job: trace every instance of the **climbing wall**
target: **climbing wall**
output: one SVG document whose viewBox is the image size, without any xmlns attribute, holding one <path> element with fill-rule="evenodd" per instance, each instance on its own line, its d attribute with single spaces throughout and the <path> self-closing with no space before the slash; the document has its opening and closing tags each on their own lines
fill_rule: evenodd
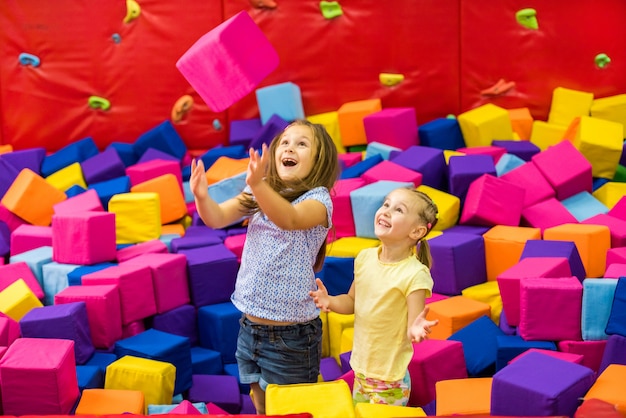
<svg viewBox="0 0 626 418">
<path fill-rule="evenodd" d="M 243 9 L 250 15 L 278 52 L 280 64 L 260 83 L 259 87 L 290 81 L 300 86 L 306 116 L 335 110 L 347 101 L 380 98 L 384 107 L 415 107 L 419 124 L 449 114 L 456 114 L 489 101 L 506 108 L 529 107 L 535 119 L 547 119 L 553 88 L 560 86 L 593 92 L 598 98 L 626 92 L 626 4 L 621 0 L 598 0 L 594 2 L 560 2 L 501 0 L 401 0 L 391 3 L 356 0 L 340 0 L 336 2 L 269 0 L 214 0 L 192 1 L 139 0 L 95 2 L 72 0 L 5 0 L 0 3 L 0 144 L 9 144 L 15 149 L 46 147 L 50 152 L 89 135 L 102 148 L 114 141 L 131 142 L 148 129 L 170 118 L 190 150 L 204 150 L 227 142 L 229 121 L 259 116 L 254 91 L 222 112 L 213 113 L 176 68 L 175 63 L 198 38 Z M 380 74 L 391 74 L 393 78 L 381 82 Z"/>
</svg>

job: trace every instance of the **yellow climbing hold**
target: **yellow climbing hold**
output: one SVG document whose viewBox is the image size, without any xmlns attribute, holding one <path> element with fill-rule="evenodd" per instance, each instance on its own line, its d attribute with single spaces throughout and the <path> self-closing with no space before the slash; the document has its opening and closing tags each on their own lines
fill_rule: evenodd
<svg viewBox="0 0 626 418">
<path fill-rule="evenodd" d="M 135 19 L 139 16 L 141 12 L 141 8 L 137 1 L 133 0 L 126 0 L 127 13 L 123 21 L 124 23 L 128 23 Z"/>
<path fill-rule="evenodd" d="M 380 83 L 386 86 L 392 86 L 396 85 L 400 83 L 404 80 L 404 75 L 402 74 L 384 73 L 380 73 L 379 75 L 379 79 Z"/>
<path fill-rule="evenodd" d="M 322 1 L 320 3 L 320 8 L 323 16 L 327 19 L 332 19 L 337 17 L 343 15 L 343 11 L 340 4 L 336 1 Z"/>
<path fill-rule="evenodd" d="M 526 8 L 520 10 L 516 12 L 516 19 L 519 24 L 529 29 L 538 30 L 538 21 L 536 16 L 537 14 L 535 9 L 530 8 Z"/>
</svg>

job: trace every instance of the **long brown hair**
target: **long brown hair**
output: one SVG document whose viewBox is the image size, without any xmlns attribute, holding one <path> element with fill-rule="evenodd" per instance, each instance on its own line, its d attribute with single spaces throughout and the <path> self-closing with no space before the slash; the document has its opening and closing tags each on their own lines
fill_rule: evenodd
<svg viewBox="0 0 626 418">
<path fill-rule="evenodd" d="M 426 235 L 420 239 L 416 245 L 417 247 L 417 251 L 416 256 L 423 264 L 429 268 L 432 266 L 432 258 L 428 242 L 425 238 L 435 226 L 438 221 L 438 208 L 430 196 L 423 192 L 415 189 L 408 189 L 413 192 L 415 196 L 423 202 L 419 215 L 421 219 L 425 222 L 427 229 Z"/>
<path fill-rule="evenodd" d="M 337 149 L 331 137 L 324 126 L 320 124 L 316 124 L 304 119 L 297 119 L 285 128 L 292 126 L 308 126 L 312 129 L 316 152 L 311 171 L 305 178 L 286 183 L 279 177 L 274 156 L 281 137 L 284 131 L 276 135 L 271 142 L 268 151 L 270 155 L 268 166 L 268 171 L 265 179 L 269 186 L 288 201 L 292 202 L 306 192 L 317 187 L 325 187 L 331 191 L 339 175 L 340 169 Z M 241 203 L 248 216 L 260 211 L 258 204 L 251 194 L 244 194 Z M 318 252 L 314 268 L 317 273 L 322 267 L 324 262 L 326 250 L 326 240 Z"/>
</svg>

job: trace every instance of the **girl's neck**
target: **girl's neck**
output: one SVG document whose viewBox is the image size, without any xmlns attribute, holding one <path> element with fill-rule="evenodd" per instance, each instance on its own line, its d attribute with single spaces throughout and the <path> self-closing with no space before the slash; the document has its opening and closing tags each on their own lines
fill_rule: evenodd
<svg viewBox="0 0 626 418">
<path fill-rule="evenodd" d="M 378 255 L 379 261 L 386 263 L 395 263 L 403 260 L 407 258 L 413 254 L 413 248 L 404 244 L 389 245 L 389 244 L 382 243 L 380 251 Z"/>
</svg>

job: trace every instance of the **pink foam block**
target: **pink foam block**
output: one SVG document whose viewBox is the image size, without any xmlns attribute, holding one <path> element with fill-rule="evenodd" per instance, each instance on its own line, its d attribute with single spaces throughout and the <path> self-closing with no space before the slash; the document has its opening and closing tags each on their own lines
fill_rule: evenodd
<svg viewBox="0 0 626 418">
<path fill-rule="evenodd" d="M 352 191 L 362 187 L 366 184 L 365 180 L 359 178 L 341 179 L 336 182 L 333 189 L 334 193 L 330 193 L 334 209 L 332 216 L 332 221 L 335 229 L 335 233 L 333 238 L 352 237 L 356 235 L 352 205 L 350 195 Z"/>
<path fill-rule="evenodd" d="M 557 144 L 549 147 L 545 150 L 539 153 L 534 155 L 531 159 L 536 165 L 539 170 L 555 190 L 557 199 L 561 201 L 567 198 L 584 191 L 591 193 L 593 187 L 592 168 L 591 164 L 573 144 L 567 140 L 563 140 Z"/>
<path fill-rule="evenodd" d="M 488 174 L 484 174 L 470 184 L 467 193 L 459 224 L 465 224 L 491 226 L 499 225 L 518 226 L 520 222 L 523 206 L 525 190 L 511 182 Z"/>
<path fill-rule="evenodd" d="M 525 278 L 552 278 L 567 277 L 571 276 L 571 270 L 568 259 L 564 257 L 529 257 L 522 259 L 514 265 L 498 275 L 496 279 L 498 284 L 503 305 L 503 308 L 508 324 L 514 326 L 518 326 L 520 319 L 520 281 Z"/>
<path fill-rule="evenodd" d="M 101 211 L 86 211 L 63 214 L 55 214 L 52 218 L 52 237 L 53 259 L 56 263 L 88 265 L 115 260 L 117 252 L 116 243 L 116 221 L 114 213 Z"/>
<path fill-rule="evenodd" d="M 33 293 L 38 299 L 43 299 L 44 293 L 34 274 L 26 262 L 20 261 L 0 266 L 0 291 L 4 289 L 19 279 L 23 279 L 26 284 Z"/>
<path fill-rule="evenodd" d="M 131 187 L 141 183 L 166 174 L 173 174 L 176 178 L 182 191 L 183 190 L 182 181 L 182 174 L 179 161 L 156 159 L 130 166 L 126 170 L 126 175 L 130 178 Z"/>
<path fill-rule="evenodd" d="M 413 107 L 386 108 L 368 115 L 363 118 L 363 122 L 368 143 L 373 142 L 377 142 L 405 150 L 410 147 L 415 145 L 419 145 L 419 140 L 417 123 L 415 110 Z"/>
<path fill-rule="evenodd" d="M 10 346 L 13 342 L 21 336 L 21 334 L 19 322 L 13 319 L 2 313 L 0 313 L 0 347 L 6 347 Z M 0 354 L 0 359 L 2 358 L 2 354 Z"/>
<path fill-rule="evenodd" d="M 525 191 L 523 207 L 531 206 L 547 199 L 555 197 L 555 191 L 547 180 L 532 161 L 530 161 L 502 175 L 500 178 L 511 182 L 524 189 Z"/>
<path fill-rule="evenodd" d="M 562 352 L 578 354 L 583 355 L 582 365 L 598 372 L 606 346 L 607 340 L 593 341 L 586 341 L 564 340 L 557 343 L 558 350 Z"/>
<path fill-rule="evenodd" d="M 383 180 L 403 182 L 411 182 L 417 189 L 422 183 L 423 175 L 420 173 L 388 160 L 383 160 L 363 173 L 361 176 L 368 184 Z"/>
<path fill-rule="evenodd" d="M 104 210 L 100 199 L 95 189 L 89 189 L 89 190 L 67 199 L 53 206 L 54 214 L 66 214 L 87 211 L 102 211 Z"/>
<path fill-rule="evenodd" d="M 279 60 L 278 54 L 260 29 L 246 12 L 242 11 L 222 23 L 204 35 L 186 51 L 176 64 L 178 69 L 209 107 L 215 112 L 221 112 L 246 95 L 254 90 L 259 83 L 278 66 Z"/>
<path fill-rule="evenodd" d="M 518 330 L 520 336 L 526 341 L 535 340 L 551 341 L 582 340 L 581 329 L 582 301 L 583 286 L 575 276 L 562 278 L 525 278 L 520 281 L 520 320 Z"/>
<path fill-rule="evenodd" d="M 118 287 L 117 285 L 102 285 L 84 286 L 70 286 L 62 290 L 54 296 L 54 304 L 60 304 L 78 302 L 85 302 L 92 341 L 94 347 L 107 350 L 112 347 L 116 341 L 122 338 L 122 328 L 120 298 Z"/>
<path fill-rule="evenodd" d="M 119 265 L 135 265 L 139 267 L 146 266 L 150 267 L 151 274 L 157 313 L 160 314 L 189 303 L 190 299 L 189 286 L 187 272 L 187 258 L 184 254 L 156 253 L 147 253 L 130 259 Z"/>
<path fill-rule="evenodd" d="M 240 234 L 236 234 L 227 236 L 224 240 L 224 245 L 232 252 L 237 256 L 238 262 L 241 262 L 241 258 L 244 245 L 246 240 L 247 235 L 245 232 Z"/>
<path fill-rule="evenodd" d="M 622 247 L 626 247 L 626 221 L 610 215 L 601 213 L 586 219 L 581 222 L 583 224 L 604 225 L 609 228 L 611 239 L 611 248 Z"/>
<path fill-rule="evenodd" d="M 363 155 L 361 152 L 345 152 L 347 153 L 342 153 L 338 155 L 338 158 L 343 168 L 347 168 L 352 166 L 361 161 L 362 161 Z"/>
<path fill-rule="evenodd" d="M 117 261 L 120 263 L 141 255 L 151 253 L 168 253 L 168 249 L 167 245 L 163 242 L 157 239 L 143 242 L 123 248 L 117 251 Z"/>
<path fill-rule="evenodd" d="M 52 246 L 52 229 L 48 226 L 40 226 L 28 224 L 22 224 L 15 229 L 11 234 L 10 243 L 10 252 L 11 256 L 23 253 L 30 250 L 44 246 Z"/>
<path fill-rule="evenodd" d="M 156 305 L 151 271 L 149 267 L 145 265 L 139 265 L 128 263 L 124 263 L 83 275 L 82 280 L 82 286 L 114 284 L 117 285 L 120 293 L 120 301 L 122 317 L 122 324 L 127 325 L 132 322 L 144 319 L 156 314 Z"/>
<path fill-rule="evenodd" d="M 520 224 L 522 226 L 541 228 L 542 234 L 545 229 L 564 224 L 571 223 L 578 223 L 578 221 L 564 205 L 563 203 L 555 198 L 549 198 L 533 205 L 526 207 L 522 210 L 522 218 Z"/>
<path fill-rule="evenodd" d="M 69 414 L 80 394 L 77 381 L 75 357 L 74 352 L 74 341 L 61 339 L 37 338 L 18 338 L 8 349 L 0 363 L 0 380 L 2 384 L 2 402 L 5 415 L 64 415 Z"/>
</svg>

